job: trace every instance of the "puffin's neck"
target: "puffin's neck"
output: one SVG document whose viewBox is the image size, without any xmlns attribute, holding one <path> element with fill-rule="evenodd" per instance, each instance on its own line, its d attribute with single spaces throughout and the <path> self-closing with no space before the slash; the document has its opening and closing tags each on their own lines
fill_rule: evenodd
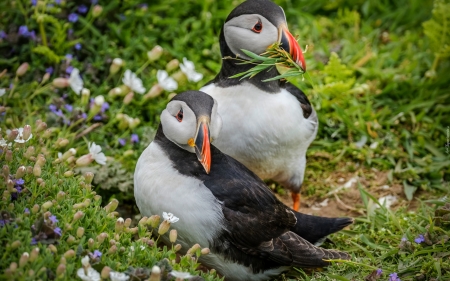
<svg viewBox="0 0 450 281">
<path fill-rule="evenodd" d="M 222 29 L 220 36 L 220 43 L 221 53 L 223 58 L 228 57 L 232 58 L 222 59 L 222 65 L 221 69 L 219 73 L 214 80 L 215 84 L 221 87 L 228 87 L 238 85 L 246 81 L 252 84 L 261 90 L 268 92 L 273 93 L 279 92 L 282 87 L 284 87 L 284 82 L 280 80 L 276 80 L 267 82 L 263 82 L 261 81 L 280 75 L 275 67 L 273 67 L 268 70 L 260 72 L 255 76 L 251 78 L 245 78 L 240 81 L 241 77 L 237 78 L 228 78 L 239 73 L 244 72 L 255 66 L 251 64 L 240 64 L 239 65 L 240 61 L 234 59 L 236 56 L 231 50 L 228 46 L 225 40 L 224 34 Z"/>
</svg>

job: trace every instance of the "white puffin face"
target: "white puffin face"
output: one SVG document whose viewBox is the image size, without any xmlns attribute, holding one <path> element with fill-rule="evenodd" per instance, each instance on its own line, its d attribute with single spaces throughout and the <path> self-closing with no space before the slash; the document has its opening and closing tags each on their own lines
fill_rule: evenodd
<svg viewBox="0 0 450 281">
<path fill-rule="evenodd" d="M 248 50 L 256 54 L 261 54 L 271 45 L 279 40 L 279 33 L 277 27 L 264 17 L 257 14 L 245 14 L 233 18 L 224 24 L 224 36 L 227 44 L 233 53 L 243 57 L 249 59 L 241 50 L 242 49 Z"/>
<path fill-rule="evenodd" d="M 161 115 L 161 122 L 163 131 L 165 136 L 180 147 L 193 153 L 195 153 L 195 148 L 193 145 L 198 132 L 198 125 L 199 127 L 198 118 L 201 117 L 204 121 L 204 116 L 197 116 L 189 106 L 184 101 L 178 100 L 170 101 Z M 217 111 L 217 103 L 214 99 L 214 104 L 211 111 L 211 117 L 207 116 L 209 123 L 209 130 L 211 143 L 219 136 L 222 126 L 222 120 Z"/>
</svg>

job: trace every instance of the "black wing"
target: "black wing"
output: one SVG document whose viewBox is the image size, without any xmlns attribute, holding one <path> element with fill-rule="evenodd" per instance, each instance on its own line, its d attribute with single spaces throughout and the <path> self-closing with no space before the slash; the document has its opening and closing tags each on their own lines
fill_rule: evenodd
<svg viewBox="0 0 450 281">
<path fill-rule="evenodd" d="M 306 95 L 298 88 L 292 84 L 287 82 L 285 87 L 287 91 L 297 98 L 297 99 L 300 103 L 300 105 L 303 110 L 303 114 L 306 119 L 310 117 L 313 111 L 313 108 Z"/>
</svg>

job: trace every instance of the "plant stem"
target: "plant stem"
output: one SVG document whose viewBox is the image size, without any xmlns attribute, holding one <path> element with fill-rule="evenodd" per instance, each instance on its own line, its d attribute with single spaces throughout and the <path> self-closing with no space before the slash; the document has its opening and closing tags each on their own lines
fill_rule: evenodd
<svg viewBox="0 0 450 281">
<path fill-rule="evenodd" d="M 42 40 L 43 45 L 46 47 L 48 46 L 47 43 L 46 35 L 44 26 L 42 20 L 39 24 L 39 28 Z"/>
</svg>

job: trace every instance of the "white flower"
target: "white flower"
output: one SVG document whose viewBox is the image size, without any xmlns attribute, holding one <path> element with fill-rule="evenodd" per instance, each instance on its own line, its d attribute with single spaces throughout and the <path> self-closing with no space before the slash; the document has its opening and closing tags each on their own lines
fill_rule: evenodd
<svg viewBox="0 0 450 281">
<path fill-rule="evenodd" d="M 188 80 L 192 82 L 196 82 L 200 81 L 203 77 L 203 74 L 199 73 L 195 71 L 195 66 L 193 62 L 188 60 L 185 58 L 183 58 L 183 62 L 184 63 L 180 64 L 180 68 L 185 75 L 187 76 Z"/>
<path fill-rule="evenodd" d="M 97 163 L 101 165 L 105 165 L 107 160 L 105 154 L 102 152 L 100 151 L 102 150 L 101 146 L 97 145 L 94 143 L 89 143 L 89 151 L 92 156 Z"/>
<path fill-rule="evenodd" d="M 195 277 L 190 274 L 191 273 L 185 272 L 181 272 L 173 270 L 170 273 L 173 277 L 181 279 L 189 279 L 193 277 Z"/>
<path fill-rule="evenodd" d="M 24 140 L 23 137 L 23 129 L 24 131 L 23 127 L 20 128 L 18 128 L 18 132 L 19 132 L 15 140 L 14 141 L 18 143 L 23 143 L 27 142 L 32 138 L 32 134 L 31 133 L 27 140 Z"/>
<path fill-rule="evenodd" d="M 100 281 L 101 279 L 99 272 L 98 272 L 94 269 L 92 267 L 86 268 L 88 269 L 81 268 L 77 270 L 77 276 L 83 280 L 86 281 Z M 86 269 L 86 273 L 85 271 Z"/>
<path fill-rule="evenodd" d="M 164 90 L 169 91 L 173 91 L 177 89 L 178 87 L 178 85 L 176 81 L 171 77 L 169 77 L 168 73 L 164 70 L 158 70 L 157 73 L 157 79 L 159 84 Z"/>
<path fill-rule="evenodd" d="M 138 78 L 136 74 L 131 71 L 132 70 L 127 69 L 124 74 L 124 76 L 122 82 L 131 89 L 131 90 L 140 94 L 143 94 L 146 90 L 143 86 L 142 80 L 139 78 Z"/>
<path fill-rule="evenodd" d="M 113 64 L 115 64 L 119 66 L 122 66 L 123 64 L 123 60 L 120 58 L 116 58 L 114 59 L 113 60 Z"/>
<path fill-rule="evenodd" d="M 145 246 L 141 245 L 140 248 L 141 250 L 145 250 L 146 249 Z"/>
<path fill-rule="evenodd" d="M 179 219 L 179 218 L 175 216 L 171 213 L 169 213 L 163 212 L 163 218 L 170 223 L 174 223 L 180 220 Z"/>
<path fill-rule="evenodd" d="M 4 148 L 8 146 L 8 147 L 11 146 L 11 143 L 9 143 L 4 139 L 0 139 L 0 148 Z"/>
<path fill-rule="evenodd" d="M 103 95 L 98 95 L 100 96 L 96 96 L 94 99 L 95 106 L 96 104 L 99 108 L 100 107 L 105 103 L 105 97 L 104 99 Z"/>
<path fill-rule="evenodd" d="M 110 277 L 111 281 L 125 281 L 129 280 L 129 276 L 124 273 L 112 271 L 110 273 Z"/>
<path fill-rule="evenodd" d="M 4 95 L 6 93 L 6 89 L 0 89 L 0 97 Z"/>
<path fill-rule="evenodd" d="M 84 267 L 88 267 L 90 265 L 89 263 L 90 259 L 88 255 L 84 256 L 81 260 L 81 262 Z"/>
<path fill-rule="evenodd" d="M 74 92 L 78 95 L 80 94 L 80 93 L 83 88 L 83 80 L 81 79 L 79 69 L 75 68 L 74 68 L 71 73 L 68 81 L 70 86 Z"/>
</svg>

